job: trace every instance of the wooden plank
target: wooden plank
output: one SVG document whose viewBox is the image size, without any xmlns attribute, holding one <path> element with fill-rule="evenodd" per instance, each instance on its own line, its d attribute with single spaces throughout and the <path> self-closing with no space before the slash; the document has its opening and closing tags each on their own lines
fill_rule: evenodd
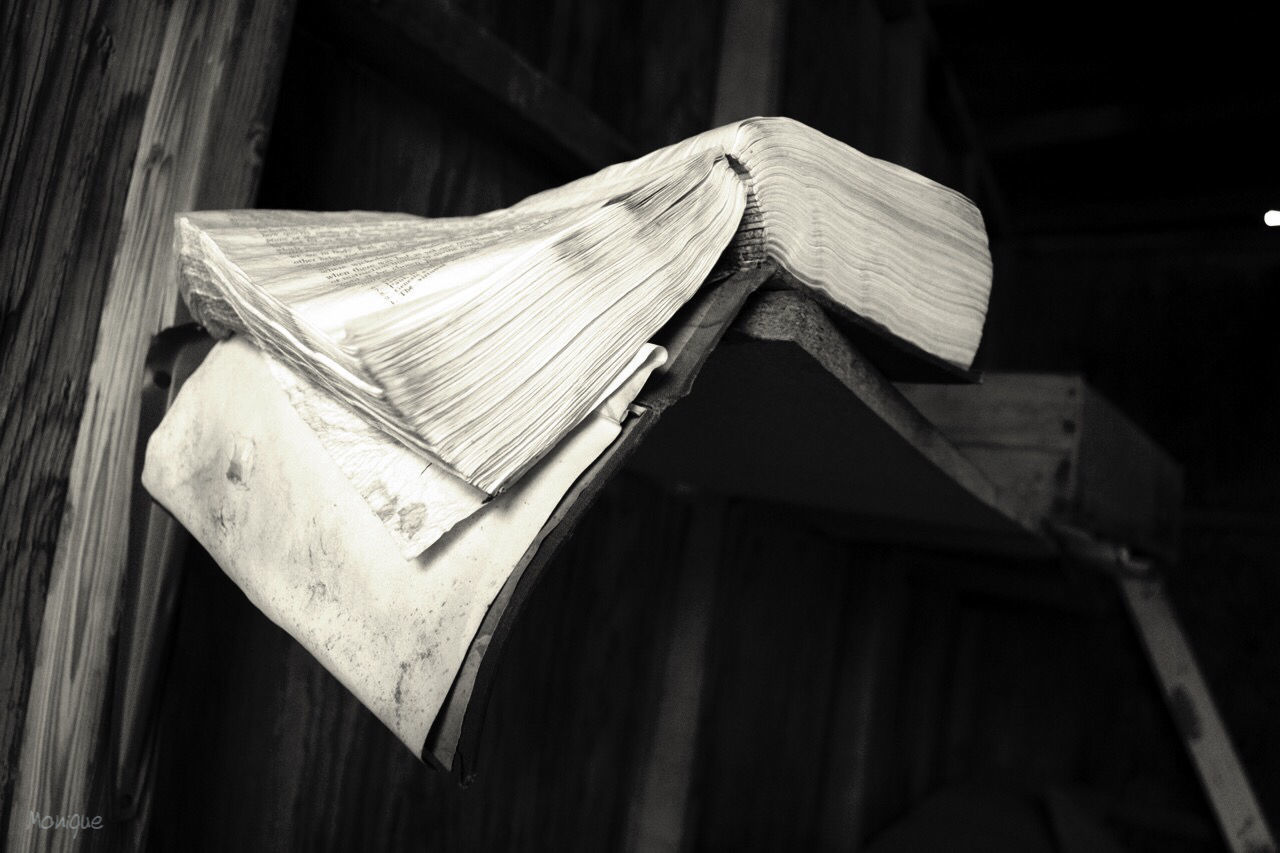
<svg viewBox="0 0 1280 853">
<path fill-rule="evenodd" d="M 1190 647 L 1169 601 L 1162 580 L 1157 576 L 1120 576 L 1120 587 L 1155 673 L 1163 688 L 1164 697 L 1185 744 L 1218 820 L 1225 842 L 1232 851 L 1275 851 L 1276 844 Z"/>
<path fill-rule="evenodd" d="M 712 850 L 819 849 L 819 815 L 822 804 L 823 768 L 830 755 L 829 729 L 837 683 L 839 639 L 843 634 L 852 576 L 847 546 L 800 526 L 780 521 L 767 510 L 745 503 L 730 514 L 714 616 L 712 646 L 707 672 L 707 703 L 691 808 L 695 816 L 688 847 Z"/>
<path fill-rule="evenodd" d="M 725 0 L 722 15 L 722 31 L 713 118 L 713 125 L 718 126 L 755 116 L 775 114 L 778 110 L 787 12 L 787 0 Z"/>
<path fill-rule="evenodd" d="M 838 641 L 838 661 L 834 676 L 832 706 L 823 771 L 822 799 L 817 822 L 817 840 L 823 850 L 860 850 L 869 833 L 868 823 L 877 800 L 885 799 L 885 783 L 874 747 L 877 739 L 885 737 L 885 716 L 894 712 L 893 670 L 902 659 L 901 643 L 908 609 L 907 589 L 901 569 L 891 558 L 863 546 L 852 553 L 850 586 Z"/>
<path fill-rule="evenodd" d="M 839 139 L 872 156 L 883 157 L 881 102 L 888 92 L 882 74 L 883 20 L 874 0 L 808 0 L 793 5 L 787 35 L 786 61 L 781 112 Z"/>
<path fill-rule="evenodd" d="M 107 772 L 112 790 L 107 794 L 112 816 L 128 818 L 147 806 L 147 768 L 154 738 L 160 691 L 169 657 L 177 598 L 183 575 L 182 564 L 191 536 L 160 504 L 154 502 L 140 483 L 147 442 L 186 381 L 212 348 L 214 341 L 201 327 L 191 323 L 167 329 L 154 338 L 147 355 L 145 382 L 141 394 L 126 564 L 120 596 L 121 614 L 114 655 Z M 146 817 L 140 817 L 139 826 L 147 826 Z"/>
<path fill-rule="evenodd" d="M 982 386 L 963 389 L 933 385 L 899 383 L 897 387 L 912 403 L 956 444 L 967 448 L 983 446 L 1072 453 L 1078 441 L 1081 400 L 1084 384 L 1078 376 L 1051 374 L 1013 374 L 993 372 L 984 375 Z"/>
<path fill-rule="evenodd" d="M 795 504 L 883 520 L 912 522 L 911 530 L 928 527 L 965 532 L 979 530 L 989 537 L 1008 538 L 1044 549 L 1032 517 L 1003 493 L 846 341 L 817 306 L 800 293 L 773 290 L 755 297 L 735 324 L 733 336 L 717 348 L 700 375 L 698 390 L 665 415 L 634 459 L 635 467 L 665 482 L 687 483 L 719 493 Z"/>
<path fill-rule="evenodd" d="M 888 90 L 882 104 L 881 124 L 884 129 L 884 158 L 918 172 L 923 167 L 923 138 L 927 121 L 926 84 L 927 55 L 922 26 L 913 16 L 885 22 L 884 30 L 884 67 L 880 78 L 886 82 Z"/>
<path fill-rule="evenodd" d="M 688 805 L 694 779 L 696 754 L 704 708 L 709 658 L 709 641 L 722 551 L 726 538 L 724 501 L 704 498 L 691 507 L 691 530 L 674 590 L 674 611 L 655 718 L 644 744 L 638 784 L 632 798 L 628 820 L 627 849 L 639 851 L 678 850 L 684 848 L 688 826 Z"/>
<path fill-rule="evenodd" d="M 1006 493 L 1022 503 L 1040 526 L 1049 521 L 1068 523 L 1168 558 L 1176 552 L 1178 519 L 1182 492 L 1180 469 L 1165 452 L 1078 376 L 992 373 L 977 387 L 899 384 L 900 391 Z"/>
<path fill-rule="evenodd" d="M 614 477 L 526 602 L 495 673 L 486 727 L 478 756 L 480 774 L 462 798 L 486 798 L 485 831 L 451 849 L 564 849 L 615 850 L 624 847 L 629 808 L 643 763 L 643 735 L 658 706 L 664 643 L 677 608 L 678 578 L 698 527 L 688 504 L 629 476 Z M 452 777 L 440 775 L 441 784 L 455 785 Z M 512 814 L 512 804 L 519 804 L 524 814 Z"/>
<path fill-rule="evenodd" d="M 1076 455 L 1080 429 L 1082 382 L 1076 377 L 1049 375 L 1016 375 L 988 374 L 981 385 L 967 393 L 937 385 L 898 384 L 902 393 L 966 455 L 1009 495 L 1020 502 L 1035 519 L 1051 518 L 1063 495 L 1074 493 L 1077 474 Z"/>
<path fill-rule="evenodd" d="M 5 4 L 1 26 L 6 47 L 0 55 L 0 211 L 0 457 L 0 649 L 0 692 L 4 709 L 0 717 L 0 835 L 4 837 L 11 812 L 27 818 L 25 809 L 58 807 L 60 803 L 18 802 L 15 787 L 34 659 L 41 630 L 49 575 L 66 498 L 69 459 L 80 419 L 106 279 L 116 250 L 123 206 L 165 19 L 161 4 L 139 0 L 114 4 L 43 2 Z"/>
<path fill-rule="evenodd" d="M 347 50 L 354 52 L 364 63 L 414 91 L 430 93 L 438 103 L 445 99 L 497 126 L 522 143 L 534 146 L 574 175 L 637 156 L 636 148 L 564 89 L 495 36 L 476 25 L 474 21 L 439 0 L 367 2 L 354 3 L 324 2 L 305 8 L 301 23 L 336 39 Z"/>
<path fill-rule="evenodd" d="M 464 785 L 469 783 L 477 771 L 474 759 L 478 752 L 494 676 L 507 641 L 524 603 L 533 592 L 541 576 L 560 548 L 570 540 L 574 529 L 603 488 L 648 431 L 657 415 L 646 410 L 628 419 L 619 435 L 565 495 L 495 598 L 470 645 L 443 707 L 427 735 L 421 754 L 423 759 L 444 770 L 453 770 Z"/>
<path fill-rule="evenodd" d="M 422 757 L 458 774 L 465 781 L 473 772 L 494 670 L 518 613 L 558 548 L 571 536 L 573 528 L 604 484 L 635 451 L 665 408 L 689 391 L 699 370 L 722 336 L 745 299 L 773 273 L 769 267 L 737 274 L 702 292 L 674 318 L 668 332 L 657 339 L 671 346 L 672 359 L 653 385 L 636 401 L 646 408 L 623 425 L 623 432 L 568 492 L 497 595 L 468 650 L 462 668 L 425 743 Z"/>
<path fill-rule="evenodd" d="M 426 838 L 433 821 L 444 819 L 424 807 L 432 774 L 303 647 L 259 612 L 202 550 L 195 546 L 186 566 L 172 651 L 174 664 L 167 679 L 151 772 L 154 789 L 148 801 L 153 815 L 134 850 L 252 850 L 433 849 Z"/>
<path fill-rule="evenodd" d="M 457 107 L 379 73 L 358 61 L 341 42 L 299 26 L 292 35 L 282 80 L 270 154 L 265 167 L 258 201 L 260 207 L 276 209 L 397 211 L 432 217 L 478 214 L 508 205 L 558 183 L 558 174 L 537 150 L 457 111 Z"/>
<path fill-rule="evenodd" d="M 1148 550 L 1164 558 L 1173 558 L 1177 552 L 1183 490 L 1181 469 L 1166 452 L 1100 394 L 1091 388 L 1084 394 L 1081 417 L 1076 498 L 1067 521 L 1135 548 Z"/>
<path fill-rule="evenodd" d="M 604 5 L 595 0 L 525 0 L 519 4 L 497 0 L 454 0 L 449 4 L 490 32 L 586 105 L 606 122 L 646 151 L 686 138 L 711 126 L 722 11 L 719 3 L 689 3 L 679 0 L 617 0 Z"/>
<path fill-rule="evenodd" d="M 65 513 L 61 523 L 26 716 L 19 781 L 10 816 L 9 839 L 15 850 L 34 844 L 30 821 L 22 820 L 28 808 L 89 812 L 101 745 L 99 735 L 124 554 L 142 365 L 150 336 L 174 318 L 176 294 L 170 267 L 172 217 L 176 211 L 202 205 L 242 204 L 251 202 L 291 11 L 290 2 L 246 3 L 228 6 L 193 1 L 172 3 L 159 17 L 121 25 L 133 37 L 153 26 L 164 28 L 157 54 L 129 40 L 122 55 L 154 63 L 155 81 L 148 96 L 135 91 L 129 97 L 147 104 L 118 232 L 102 249 L 111 262 L 88 384 L 88 399 L 71 460 Z M 91 180 L 104 180 L 112 165 L 96 164 Z M 109 50 L 111 33 L 99 31 Z"/>
<path fill-rule="evenodd" d="M 203 552 L 193 555 L 183 596 L 173 670 L 155 768 L 157 791 L 149 849 L 176 850 L 191 847 L 219 850 L 435 850 L 616 849 L 621 846 L 639 733 L 652 704 L 652 677 L 673 599 L 675 574 L 686 538 L 688 508 L 634 478 L 613 478 L 527 603 L 493 683 L 491 717 L 478 753 L 481 771 L 468 788 L 422 764 L 301 646 L 259 612 Z"/>
</svg>

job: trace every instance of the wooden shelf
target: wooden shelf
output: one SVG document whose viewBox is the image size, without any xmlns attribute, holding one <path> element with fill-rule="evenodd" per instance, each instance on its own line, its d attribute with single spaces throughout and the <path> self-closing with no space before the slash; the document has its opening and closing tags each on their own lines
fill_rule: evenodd
<svg viewBox="0 0 1280 853">
<path fill-rule="evenodd" d="M 905 541 L 931 535 L 951 544 L 961 536 L 1002 550 L 1043 555 L 1051 553 L 1051 543 L 1038 532 L 1038 518 L 1009 497 L 935 427 L 848 340 L 807 296 L 793 291 L 756 292 L 774 273 L 768 267 L 711 284 L 669 324 L 662 340 L 671 355 L 670 368 L 637 399 L 643 410 L 625 424 L 623 433 L 566 496 L 493 603 L 423 749 L 423 759 L 467 779 L 473 774 L 489 696 L 507 636 L 544 570 L 606 481 L 625 465 L 678 487 L 795 504 L 848 520 L 851 534 L 875 527 Z"/>
<path fill-rule="evenodd" d="M 701 373 L 694 394 L 665 416 L 636 456 L 635 467 L 665 482 L 734 496 L 775 501 L 836 512 L 915 536 L 925 530 L 975 534 L 1031 548 L 1038 542 L 1036 518 L 1007 497 L 894 387 L 805 295 L 791 290 L 759 293 L 746 306 Z M 963 395 L 969 386 L 946 386 Z"/>
<path fill-rule="evenodd" d="M 979 385 L 894 385 L 811 298 L 795 290 L 766 290 L 776 271 L 767 266 L 709 282 L 656 339 L 669 351 L 669 365 L 642 392 L 621 434 L 565 495 L 491 604 L 421 750 L 422 759 L 467 781 L 474 774 L 491 694 L 509 636 L 541 576 L 609 480 L 625 466 L 676 489 L 787 505 L 825 531 L 844 538 L 1044 558 L 1057 553 L 1049 525 L 1065 521 L 1159 552 L 1169 552 L 1179 492 L 1177 467 L 1077 377 L 996 376 Z"/>
<path fill-rule="evenodd" d="M 454 104 L 539 150 L 545 156 L 575 176 L 638 156 L 635 146 L 572 95 L 502 41 L 462 13 L 437 0 L 419 2 L 359 0 L 351 4 L 322 0 L 299 9 L 299 24 L 341 44 L 363 63 L 412 91 L 427 91 L 436 99 Z"/>
<path fill-rule="evenodd" d="M 998 373 L 987 375 L 981 385 L 965 388 L 930 385 L 900 385 L 901 392 L 998 486 L 1041 525 L 1065 524 L 1168 560 L 1175 555 L 1182 494 L 1182 470 L 1163 450 L 1078 375 Z"/>
</svg>

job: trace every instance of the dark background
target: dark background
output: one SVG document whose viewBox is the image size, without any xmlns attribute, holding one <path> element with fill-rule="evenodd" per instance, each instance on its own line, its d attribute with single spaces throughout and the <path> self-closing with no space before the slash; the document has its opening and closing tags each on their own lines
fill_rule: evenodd
<svg viewBox="0 0 1280 853">
<path fill-rule="evenodd" d="M 294 643 L 255 612 L 220 573 L 197 555 L 190 566 L 159 748 L 150 832 L 156 847 L 403 847 L 604 849 L 635 833 L 634 797 L 684 556 L 708 504 L 722 509 L 703 719 L 688 808 L 675 836 L 696 848 L 850 847 L 878 836 L 927 801 L 971 829 L 989 812 L 1023 850 L 1022 819 L 1053 820 L 1062 792 L 1134 849 L 1216 849 L 1214 822 L 1129 628 L 1114 601 L 995 592 L 964 577 L 1020 570 L 1005 561 L 858 545 L 812 529 L 801 513 L 708 498 L 675 498 L 639 477 L 624 477 L 593 514 L 531 604 L 498 688 L 483 757 L 490 771 L 468 792 L 423 768 Z M 1280 451 L 1273 318 L 1280 303 L 1280 230 L 1263 227 L 1262 213 L 1280 205 L 1274 11 L 1259 3 L 1193 7 L 926 0 L 790 0 L 776 32 L 776 111 L 969 193 L 986 215 L 997 270 L 979 368 L 1079 372 L 1186 467 L 1180 560 L 1167 569 L 1173 596 L 1266 814 L 1280 820 L 1280 628 L 1270 615 L 1280 595 Z M 725 38 L 723 4 L 682 0 L 470 0 L 442 5 L 449 22 L 566 96 L 575 127 L 592 131 L 575 143 L 476 82 L 493 63 L 450 63 L 448 48 L 407 26 L 397 4 L 302 2 L 296 16 L 259 193 L 260 207 L 403 210 L 428 215 L 477 213 L 712 126 Z M 6 519 L 6 610 L 21 648 L 33 647 L 62 500 L 61 462 L 47 484 L 6 477 L 26 525 Z M 72 434 L 83 400 L 83 370 L 67 379 L 63 434 Z M 7 694 L 7 711 L 20 718 L 31 663 L 24 656 Z M 6 300 L 4 353 L 12 352 L 26 302 Z M 21 411 L 5 404 L 5 436 L 22 431 Z M 7 442 L 6 472 L 18 471 L 22 446 Z M 10 791 L 16 746 L 10 738 L 5 783 Z"/>
</svg>

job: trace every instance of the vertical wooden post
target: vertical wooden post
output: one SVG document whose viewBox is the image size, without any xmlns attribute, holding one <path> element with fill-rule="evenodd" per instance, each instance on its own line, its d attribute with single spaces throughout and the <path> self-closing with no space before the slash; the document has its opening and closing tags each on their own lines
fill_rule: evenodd
<svg viewBox="0 0 1280 853">
<path fill-rule="evenodd" d="M 921 24 L 913 15 L 887 22 L 884 28 L 884 97 L 882 101 L 882 126 L 884 130 L 884 158 L 913 170 L 920 170 L 923 162 L 926 113 L 926 75 L 927 55 Z"/>
<path fill-rule="evenodd" d="M 704 496 L 693 506 L 685 556 L 674 595 L 675 607 L 667 655 L 661 674 L 661 689 L 655 721 L 628 818 L 628 850 L 681 850 L 685 837 L 689 796 L 695 771 L 699 725 L 701 718 L 712 616 L 725 532 L 723 503 Z"/>
<path fill-rule="evenodd" d="M 31 0 L 3 12 L 4 45 L 0 52 L 0 214 L 0 484 L 0 701 L 0 835 L 4 834 L 14 794 L 26 707 L 52 560 L 66 496 L 67 474 L 108 272 L 116 247 L 122 209 L 164 24 L 163 4 L 149 0 L 123 0 L 115 5 Z"/>
<path fill-rule="evenodd" d="M 175 317 L 176 289 L 172 256 L 172 222 L 175 212 L 198 207 L 244 205 L 252 203 L 292 14 L 292 0 L 224 4 L 202 0 L 177 0 L 162 12 L 162 38 L 112 260 L 88 380 L 87 398 L 71 462 L 66 502 L 52 565 L 27 707 L 16 794 L 10 805 L 8 839 L 12 850 L 71 842 L 69 837 L 45 831 L 28 818 L 31 811 L 46 815 L 94 814 L 93 790 L 100 767 L 103 712 L 124 556 L 143 359 L 151 336 Z"/>
<path fill-rule="evenodd" d="M 874 564 L 865 551 L 859 551 L 859 564 L 848 568 L 863 575 L 850 595 L 841 621 L 845 628 L 841 643 L 829 733 L 829 754 L 824 773 L 822 805 L 819 816 L 818 836 L 824 850 L 860 850 L 867 831 L 867 815 L 872 785 L 872 746 L 882 720 L 890 676 L 888 670 L 899 657 L 897 651 L 907 610 L 907 590 L 901 571 L 895 571 L 884 556 L 879 557 L 880 565 Z"/>
<path fill-rule="evenodd" d="M 686 560 L 681 572 L 666 662 L 661 677 L 661 694 L 645 761 L 641 767 L 628 821 L 628 850 L 679 850 L 687 832 L 688 806 L 695 766 L 716 582 L 723 544 L 725 508 L 721 500 L 703 496 L 694 508 Z M 723 12 L 722 35 L 713 117 L 716 125 L 777 111 L 786 20 L 786 0 L 729 0 Z"/>
<path fill-rule="evenodd" d="M 718 126 L 737 120 L 776 112 L 781 88 L 782 61 L 786 26 L 787 0 L 728 0 L 724 7 L 722 33 L 713 116 L 713 124 Z"/>
<path fill-rule="evenodd" d="M 1120 575 L 1118 582 L 1124 599 L 1173 717 L 1222 831 L 1224 840 L 1232 852 L 1276 851 L 1276 844 L 1196 660 L 1169 601 L 1160 577 L 1152 572 L 1145 576 Z"/>
</svg>

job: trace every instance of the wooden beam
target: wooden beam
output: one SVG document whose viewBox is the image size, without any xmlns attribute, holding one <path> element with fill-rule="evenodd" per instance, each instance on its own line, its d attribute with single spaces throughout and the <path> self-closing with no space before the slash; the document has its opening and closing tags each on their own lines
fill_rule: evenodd
<svg viewBox="0 0 1280 853">
<path fill-rule="evenodd" d="M 1002 490 L 901 394 L 847 339 L 813 301 L 795 291 L 766 291 L 749 300 L 726 338 L 699 373 L 695 392 L 665 413 L 632 461 L 633 467 L 661 482 L 692 485 L 718 494 L 783 502 L 875 519 L 884 527 L 903 521 L 903 529 L 942 528 L 1021 540 L 1029 546 L 1043 545 L 1032 510 Z"/>
<path fill-rule="evenodd" d="M 781 88 L 787 7 L 787 0 L 727 0 L 723 13 L 723 24 L 713 117 L 713 124 L 717 126 L 738 120 L 777 113 Z"/>
<path fill-rule="evenodd" d="M 688 544 L 673 600 L 675 609 L 661 680 L 658 708 L 644 750 L 628 819 L 628 849 L 639 851 L 677 851 L 685 848 L 690 794 L 693 786 L 700 724 L 702 720 L 711 626 L 725 534 L 724 501 L 705 496 L 692 504 Z"/>
<path fill-rule="evenodd" d="M 886 710 L 892 707 L 892 669 L 901 659 L 901 646 L 908 609 L 908 590 L 904 575 L 888 556 L 873 557 L 866 549 L 856 552 L 850 571 L 859 577 L 846 597 L 841 623 L 844 627 L 840 639 L 828 739 L 828 755 L 825 765 L 817 833 L 823 850 L 860 850 L 866 841 L 868 812 L 877 781 L 873 750 Z"/>
<path fill-rule="evenodd" d="M 1276 844 L 1186 637 L 1174 612 L 1161 579 L 1153 573 L 1145 576 L 1120 576 L 1118 582 L 1169 709 L 1219 823 L 1223 839 L 1233 853 L 1276 850 Z"/>
<path fill-rule="evenodd" d="M 927 99 L 926 88 L 928 59 L 922 25 L 913 16 L 886 20 L 883 28 L 884 64 L 881 75 L 886 91 L 881 103 L 880 123 L 884 134 L 884 158 L 918 172 L 924 167 L 923 157 Z"/>
<path fill-rule="evenodd" d="M 635 402 L 641 413 L 625 421 L 622 433 L 583 474 L 565 496 L 493 601 L 470 647 L 423 748 L 422 759 L 459 775 L 465 781 L 476 772 L 476 759 L 498 662 L 515 621 L 556 552 L 571 537 L 573 529 L 605 484 L 634 453 L 663 412 L 690 392 L 693 382 L 749 294 L 773 274 L 772 266 L 738 273 L 712 287 L 705 288 L 668 323 L 668 333 L 656 339 L 668 350 L 669 360 L 662 374 L 656 375 Z"/>
<path fill-rule="evenodd" d="M 1078 376 L 1043 374 L 993 373 L 978 386 L 899 385 L 905 396 L 1007 495 L 1032 514 L 1039 528 L 1050 522 L 1074 524 L 1165 558 L 1175 554 L 1182 489 L 1181 469 L 1162 449 Z"/>
<path fill-rule="evenodd" d="M 637 156 L 635 146 L 578 100 L 491 33 L 440 0 L 409 2 L 402 0 L 342 2 L 325 0 L 303 7 L 300 24 L 314 29 L 365 64 L 412 91 L 430 93 L 437 102 L 470 111 L 527 145 L 537 148 L 573 176 Z"/>
<path fill-rule="evenodd" d="M 66 498 L 69 459 L 85 399 L 85 388 L 105 287 L 120 232 L 120 219 L 164 25 L 161 4 L 143 1 L 70 4 L 52 1 L 7 5 L 0 25 L 6 47 L 0 53 L 0 221 L 0 467 L 0 649 L 0 693 L 5 711 L 0 716 L 0 836 L 5 835 L 10 811 L 59 805 L 17 801 L 15 783 L 35 653 L 41 630 L 49 574 Z"/>
<path fill-rule="evenodd" d="M 128 526 L 134 446 L 145 352 L 152 335 L 174 318 L 177 294 L 172 261 L 172 218 L 177 211 L 203 206 L 237 206 L 252 203 L 292 13 L 290 0 L 222 4 L 178 0 L 139 20 L 126 15 L 118 21 L 122 61 L 148 64 L 117 97 L 146 107 L 117 230 L 104 245 L 99 275 L 108 276 L 88 383 L 87 401 L 72 455 L 66 502 L 53 561 L 27 709 L 17 790 L 10 803 L 9 848 L 33 849 L 42 830 L 28 818 L 32 809 L 47 814 L 93 813 L 102 807 L 94 788 L 101 783 L 103 713 Z M 128 166 L 88 159 L 85 180 L 91 185 Z M 93 37 L 105 41 L 103 64 L 110 57 L 112 32 L 100 28 Z M 135 78 L 149 78 L 154 70 L 154 84 L 142 87 Z M 159 39 L 158 51 L 147 49 L 151 38 Z"/>
</svg>

